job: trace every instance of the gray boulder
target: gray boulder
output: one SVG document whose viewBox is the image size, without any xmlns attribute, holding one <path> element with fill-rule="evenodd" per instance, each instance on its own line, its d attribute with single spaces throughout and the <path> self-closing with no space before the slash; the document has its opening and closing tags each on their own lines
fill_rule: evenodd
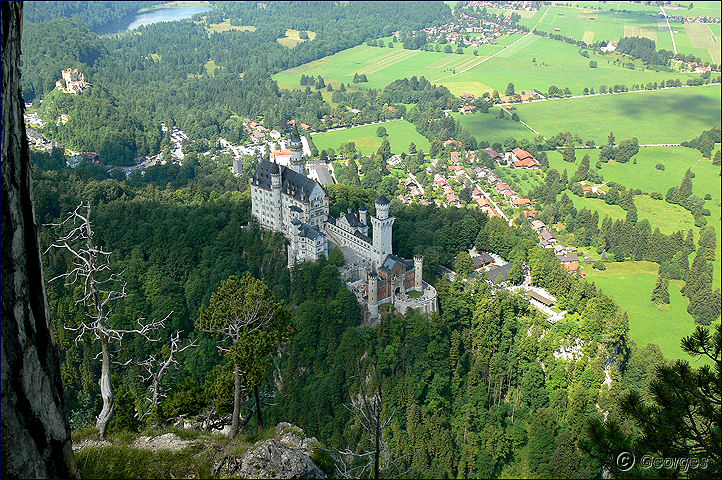
<svg viewBox="0 0 722 480">
<path fill-rule="evenodd" d="M 320 444 L 315 438 L 305 438 L 301 429 L 290 424 L 283 422 L 276 427 L 276 437 L 256 444 L 245 453 L 241 462 L 240 475 L 244 478 L 302 479 L 325 479 L 326 475 L 310 458 L 311 451 Z"/>
</svg>

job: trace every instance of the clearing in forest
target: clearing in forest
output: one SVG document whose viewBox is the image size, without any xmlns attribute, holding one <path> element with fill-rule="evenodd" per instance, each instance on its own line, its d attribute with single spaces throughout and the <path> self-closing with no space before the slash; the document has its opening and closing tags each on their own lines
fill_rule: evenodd
<svg viewBox="0 0 722 480">
<path fill-rule="evenodd" d="M 206 29 L 213 32 L 241 31 L 256 31 L 257 27 L 250 25 L 232 25 L 228 19 L 226 19 L 220 23 L 213 23 L 209 25 Z"/>
<path fill-rule="evenodd" d="M 308 35 L 308 39 L 304 39 L 300 38 L 300 31 L 293 29 L 287 29 L 284 37 L 277 39 L 278 43 L 284 46 L 291 48 L 295 46 L 308 40 L 312 40 L 316 38 L 316 33 L 312 31 L 305 31 Z"/>
</svg>

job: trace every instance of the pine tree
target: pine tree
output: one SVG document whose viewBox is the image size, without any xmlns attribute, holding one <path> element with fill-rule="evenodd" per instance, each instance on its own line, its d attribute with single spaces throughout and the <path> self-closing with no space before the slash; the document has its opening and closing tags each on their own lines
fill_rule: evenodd
<svg viewBox="0 0 722 480">
<path fill-rule="evenodd" d="M 585 154 L 581 161 L 579 166 L 573 177 L 573 181 L 582 181 L 586 180 L 588 175 L 590 163 L 589 155 Z"/>
<path fill-rule="evenodd" d="M 659 303 L 670 304 L 670 298 L 668 289 L 669 285 L 669 280 L 666 276 L 660 275 L 654 288 L 650 300 L 654 303 Z"/>
<path fill-rule="evenodd" d="M 575 152 L 575 148 L 573 143 L 569 143 L 566 147 L 563 154 L 563 160 L 567 162 L 573 163 L 576 161 Z"/>
<path fill-rule="evenodd" d="M 608 138 L 608 145 L 613 147 L 615 144 L 615 137 L 612 131 L 609 135 Z"/>
<path fill-rule="evenodd" d="M 691 356 L 704 358 L 708 363 L 694 370 L 685 360 L 659 366 L 648 389 L 651 400 L 646 400 L 636 389 L 624 394 L 619 402 L 620 413 L 635 424 L 633 428 L 622 428 L 616 419 L 611 418 L 604 422 L 599 418 L 592 418 L 587 428 L 585 438 L 579 443 L 582 449 L 602 462 L 613 478 L 676 478 L 692 475 L 696 478 L 719 478 L 720 465 L 720 325 L 711 330 L 698 326 L 691 336 L 682 339 L 682 349 Z M 658 458 L 685 458 L 696 463 L 698 467 L 693 471 L 683 471 L 684 465 L 678 464 L 672 468 L 661 465 L 642 466 L 638 463 L 629 468 L 618 462 L 622 452 L 633 452 L 637 459 L 647 455 Z"/>
<path fill-rule="evenodd" d="M 632 225 L 636 225 L 638 219 L 636 206 L 635 207 L 634 202 L 627 211 L 626 217 L 626 221 L 627 223 Z"/>
</svg>

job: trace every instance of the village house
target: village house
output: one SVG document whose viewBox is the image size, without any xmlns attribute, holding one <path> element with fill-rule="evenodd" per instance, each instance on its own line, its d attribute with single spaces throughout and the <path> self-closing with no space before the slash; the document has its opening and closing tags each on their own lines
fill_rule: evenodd
<svg viewBox="0 0 722 480">
<path fill-rule="evenodd" d="M 512 200 L 512 206 L 515 208 L 519 208 L 522 206 L 529 206 L 531 205 L 531 201 L 529 199 L 525 198 L 515 198 L 513 199 Z"/>
<path fill-rule="evenodd" d="M 509 274 L 514 265 L 512 262 L 511 262 L 501 266 L 492 266 L 487 273 L 487 282 L 492 286 L 500 286 L 504 284 L 508 281 Z"/>
<path fill-rule="evenodd" d="M 579 259 L 576 253 L 569 253 L 559 257 L 559 259 L 563 268 L 568 271 L 575 271 L 579 270 Z"/>
<path fill-rule="evenodd" d="M 477 270 L 489 265 L 493 265 L 495 261 L 493 257 L 487 252 L 484 252 L 479 255 L 476 255 L 471 257 L 474 268 Z"/>
<path fill-rule="evenodd" d="M 557 239 L 554 234 L 547 230 L 543 230 L 540 235 L 542 240 L 541 241 L 541 246 L 544 248 L 552 248 L 557 243 Z"/>
<path fill-rule="evenodd" d="M 545 224 L 539 220 L 532 220 L 531 225 L 532 229 L 538 232 L 546 228 Z"/>
<path fill-rule="evenodd" d="M 512 151 L 512 162 L 515 168 L 523 168 L 538 169 L 540 166 L 540 164 L 532 154 L 527 151 L 520 148 L 514 148 Z"/>
<path fill-rule="evenodd" d="M 615 51 L 618 45 L 617 42 L 611 41 L 609 42 L 608 42 L 606 46 L 604 46 L 600 47 L 600 50 L 605 53 Z"/>
<path fill-rule="evenodd" d="M 484 151 L 496 162 L 500 164 L 504 164 L 507 162 L 505 162 L 503 154 L 498 152 L 492 148 L 490 146 L 489 148 L 485 148 Z"/>
<path fill-rule="evenodd" d="M 540 294 L 532 289 L 528 291 L 529 296 L 529 300 L 532 305 L 543 308 L 549 308 L 553 306 L 556 301 L 552 299 Z"/>
<path fill-rule="evenodd" d="M 255 142 L 253 143 L 258 143 L 264 140 L 266 136 L 265 133 L 260 131 L 255 130 L 250 132 L 251 139 Z"/>
</svg>

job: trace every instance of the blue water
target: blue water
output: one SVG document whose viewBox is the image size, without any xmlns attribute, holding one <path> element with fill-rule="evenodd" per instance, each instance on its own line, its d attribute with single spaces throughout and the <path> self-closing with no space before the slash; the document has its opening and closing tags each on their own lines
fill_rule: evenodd
<svg viewBox="0 0 722 480">
<path fill-rule="evenodd" d="M 199 6 L 195 7 L 184 7 L 166 8 L 138 14 L 128 26 L 126 30 L 132 30 L 141 26 L 148 25 L 160 22 L 165 22 L 179 20 L 192 17 L 195 13 L 200 13 L 212 10 L 212 7 L 204 6 Z"/>
</svg>

